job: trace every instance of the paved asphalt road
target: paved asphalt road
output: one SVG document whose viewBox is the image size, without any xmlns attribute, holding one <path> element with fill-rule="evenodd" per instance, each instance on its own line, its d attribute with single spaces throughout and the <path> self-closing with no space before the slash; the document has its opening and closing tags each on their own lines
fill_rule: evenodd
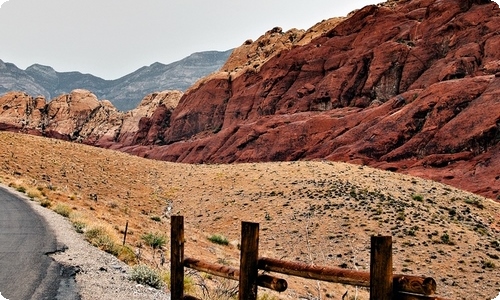
<svg viewBox="0 0 500 300">
<path fill-rule="evenodd" d="M 61 295 L 58 290 L 66 290 L 63 286 L 67 281 L 62 274 L 67 273 L 63 267 L 53 261 L 47 254 L 57 251 L 57 243 L 54 234 L 49 230 L 45 220 L 32 209 L 27 201 L 10 193 L 0 186 L 0 292 L 2 296 L 10 300 L 39 299 L 78 299 L 79 297 L 73 293 Z"/>
</svg>

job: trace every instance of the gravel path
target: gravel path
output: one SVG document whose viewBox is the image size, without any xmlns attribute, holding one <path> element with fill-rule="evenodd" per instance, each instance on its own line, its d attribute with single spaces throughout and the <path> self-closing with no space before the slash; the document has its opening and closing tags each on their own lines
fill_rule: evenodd
<svg viewBox="0 0 500 300">
<path fill-rule="evenodd" d="M 60 291 L 64 295 L 64 289 L 73 289 L 75 286 L 75 282 L 72 278 L 76 278 L 76 286 L 81 300 L 92 299 L 165 299 L 170 300 L 170 296 L 166 293 L 147 286 L 141 285 L 129 280 L 130 267 L 113 256 L 97 249 L 84 240 L 81 234 L 76 233 L 69 221 L 51 210 L 41 207 L 37 202 L 31 201 L 23 194 L 9 188 L 10 191 L 21 196 L 27 200 L 31 205 L 48 223 L 57 236 L 58 243 L 60 244 L 63 251 L 50 255 L 54 260 L 64 266 L 69 274 L 68 280 L 61 284 Z"/>
</svg>

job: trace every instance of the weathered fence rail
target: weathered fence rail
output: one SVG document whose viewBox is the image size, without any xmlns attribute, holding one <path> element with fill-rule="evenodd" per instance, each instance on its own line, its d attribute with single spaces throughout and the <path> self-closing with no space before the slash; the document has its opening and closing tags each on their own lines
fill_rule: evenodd
<svg viewBox="0 0 500 300">
<path fill-rule="evenodd" d="M 392 272 L 392 237 L 372 236 L 371 241 L 370 272 L 366 272 L 321 266 L 312 266 L 301 263 L 285 261 L 258 256 L 259 224 L 246 222 L 242 222 L 240 264 L 239 269 L 223 265 L 205 262 L 194 258 L 184 257 L 184 218 L 180 216 L 171 216 L 171 293 L 172 299 L 197 299 L 191 296 L 184 295 L 183 285 L 184 273 L 184 267 L 190 268 L 216 276 L 239 281 L 239 300 L 257 300 L 257 286 L 281 292 L 287 290 L 287 282 L 283 279 L 268 275 L 259 275 L 257 270 L 261 270 L 316 280 L 366 287 L 370 287 L 370 300 L 418 300 L 423 299 L 446 300 L 435 295 L 437 285 L 435 279 L 428 277 L 394 274 Z"/>
</svg>

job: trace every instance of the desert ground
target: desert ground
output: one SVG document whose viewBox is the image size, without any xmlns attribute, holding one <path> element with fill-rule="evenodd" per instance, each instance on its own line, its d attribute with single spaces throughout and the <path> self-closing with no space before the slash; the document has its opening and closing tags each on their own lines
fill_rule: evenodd
<svg viewBox="0 0 500 300">
<path fill-rule="evenodd" d="M 68 211 L 68 217 L 79 230 L 84 232 L 96 227 L 104 227 L 117 244 L 121 244 L 126 222 L 128 226 L 126 245 L 136 255 L 123 257 L 131 264 L 148 264 L 164 273 L 168 272 L 169 244 L 154 254 L 144 243 L 143 235 L 150 233 L 169 237 L 171 215 L 183 215 L 185 219 L 186 256 L 237 267 L 239 263 L 238 247 L 242 221 L 258 222 L 260 226 L 259 255 L 316 265 L 322 265 L 369 271 L 370 236 L 380 234 L 393 236 L 394 273 L 429 276 L 437 280 L 437 291 L 440 296 L 452 299 L 493 299 L 500 290 L 500 206 L 497 202 L 435 182 L 361 166 L 327 161 L 311 161 L 214 165 L 177 164 L 140 158 L 122 153 L 79 144 L 15 133 L 0 132 L 0 182 L 22 191 L 42 205 L 57 211 Z M 260 290 L 261 299 L 340 299 L 347 292 L 346 299 L 367 299 L 368 290 L 345 285 L 320 282 L 278 275 L 288 280 L 289 290 L 280 294 L 266 290 Z M 189 271 L 191 293 L 206 299 L 225 299 L 220 290 L 231 290 L 236 283 Z M 229 245 L 218 245 L 208 240 L 214 235 L 221 235 L 229 240 Z M 203 293 L 199 286 L 208 286 L 212 291 Z"/>
</svg>

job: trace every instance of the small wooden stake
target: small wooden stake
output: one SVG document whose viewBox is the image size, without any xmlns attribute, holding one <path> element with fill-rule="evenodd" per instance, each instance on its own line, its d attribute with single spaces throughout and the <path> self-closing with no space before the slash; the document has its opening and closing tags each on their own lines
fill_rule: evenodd
<svg viewBox="0 0 500 300">
<path fill-rule="evenodd" d="M 183 216 L 172 216 L 171 219 L 171 279 L 171 299 L 183 299 L 184 295 L 184 220 Z"/>
<path fill-rule="evenodd" d="M 240 267 L 239 290 L 239 300 L 257 300 L 257 288 L 258 266 L 258 254 L 259 232 L 259 223 L 242 222 L 241 240 Z"/>
<path fill-rule="evenodd" d="M 123 246 L 125 246 L 127 234 L 128 228 L 128 221 L 127 219 L 126 223 L 124 235 L 123 242 Z"/>
<path fill-rule="evenodd" d="M 392 259 L 392 237 L 388 236 L 387 237 L 381 236 L 371 236 L 371 249 L 370 272 L 370 300 L 393 300 L 393 273 L 392 266 L 393 268 Z"/>
</svg>

